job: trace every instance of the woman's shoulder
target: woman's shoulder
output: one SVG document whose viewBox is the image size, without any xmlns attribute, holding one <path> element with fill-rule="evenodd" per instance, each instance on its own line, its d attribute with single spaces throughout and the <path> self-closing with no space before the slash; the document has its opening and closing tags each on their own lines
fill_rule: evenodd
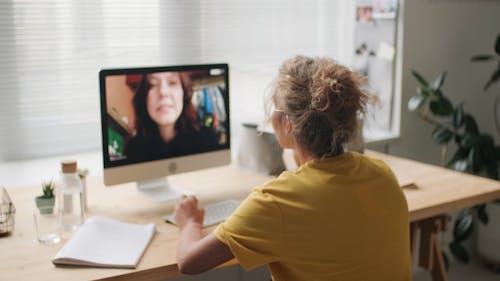
<svg viewBox="0 0 500 281">
<path fill-rule="evenodd" d="M 366 155 L 355 152 L 346 152 L 340 155 L 323 159 L 317 159 L 307 162 L 297 170 L 303 173 L 308 173 L 312 171 L 321 170 L 327 173 L 329 172 L 342 174 L 347 173 L 355 169 L 357 170 L 366 168 L 377 169 L 388 171 L 391 171 L 387 164 L 383 161 Z"/>
<path fill-rule="evenodd" d="M 371 167 L 380 171 L 381 172 L 385 173 L 392 174 L 392 171 L 388 164 L 384 161 L 380 159 L 369 156 L 364 154 L 354 153 L 354 155 L 360 159 L 360 165 L 370 166 Z"/>
<path fill-rule="evenodd" d="M 253 189 L 264 193 L 277 194 L 281 194 L 285 192 L 292 190 L 290 187 L 301 183 L 301 176 L 295 171 L 284 171 L 278 176 L 268 181 L 262 185 Z"/>
</svg>

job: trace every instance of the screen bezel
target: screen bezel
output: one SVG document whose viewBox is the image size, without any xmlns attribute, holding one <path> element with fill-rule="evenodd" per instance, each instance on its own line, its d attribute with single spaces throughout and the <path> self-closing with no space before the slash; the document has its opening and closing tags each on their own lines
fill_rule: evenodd
<svg viewBox="0 0 500 281">
<path fill-rule="evenodd" d="M 229 117 L 230 115 L 230 110 L 229 71 L 229 66 L 225 63 L 220 63 L 216 64 L 181 65 L 169 66 L 146 67 L 134 68 L 127 68 L 105 69 L 99 71 L 101 119 L 101 131 L 102 151 L 103 165 L 104 169 L 115 168 L 121 168 L 130 166 L 136 164 L 142 164 L 137 167 L 145 166 L 144 164 L 152 163 L 154 164 L 163 161 L 177 159 L 184 159 L 198 155 L 203 155 L 212 157 L 220 151 L 230 151 L 231 144 L 230 131 L 230 117 L 227 121 L 228 126 L 227 131 L 227 145 L 223 148 L 204 153 L 199 153 L 179 156 L 167 157 L 160 157 L 153 159 L 128 159 L 112 161 L 109 159 L 108 142 L 109 139 L 107 127 L 108 118 L 107 113 L 106 80 L 106 76 L 134 74 L 145 74 L 157 72 L 183 71 L 202 70 L 208 70 L 216 68 L 224 69 L 224 78 L 226 85 L 227 96 L 225 101 L 226 110 Z"/>
</svg>

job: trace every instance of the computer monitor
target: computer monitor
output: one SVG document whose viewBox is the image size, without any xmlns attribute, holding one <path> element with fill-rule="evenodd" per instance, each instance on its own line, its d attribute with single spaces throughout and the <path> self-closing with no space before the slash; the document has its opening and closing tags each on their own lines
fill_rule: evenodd
<svg viewBox="0 0 500 281">
<path fill-rule="evenodd" d="M 135 181 L 140 191 L 150 198 L 160 201 L 175 199 L 184 193 L 189 195 L 189 191 L 173 187 L 168 184 L 167 176 L 174 174 L 222 165 L 230 164 L 229 68 L 227 64 L 209 64 L 205 65 L 192 65 L 101 70 L 99 74 L 100 84 L 102 138 L 102 150 L 105 186 Z"/>
</svg>

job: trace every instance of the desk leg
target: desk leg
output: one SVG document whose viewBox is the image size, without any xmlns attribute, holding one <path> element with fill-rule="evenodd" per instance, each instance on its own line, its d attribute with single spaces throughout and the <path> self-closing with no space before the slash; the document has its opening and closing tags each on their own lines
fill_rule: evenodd
<svg viewBox="0 0 500 281">
<path fill-rule="evenodd" d="M 410 251 L 412 260 L 414 259 L 415 253 L 415 249 L 416 237 L 418 229 L 418 227 L 417 222 L 411 222 L 410 225 Z"/>
<path fill-rule="evenodd" d="M 418 228 L 420 228 L 420 238 L 419 261 L 420 266 L 430 271 L 433 281 L 447 281 L 448 279 L 444 261 L 441 252 L 441 248 L 439 238 L 439 234 L 447 229 L 447 226 L 449 218 L 447 215 L 441 215 L 435 217 L 429 218 L 418 222 Z"/>
</svg>

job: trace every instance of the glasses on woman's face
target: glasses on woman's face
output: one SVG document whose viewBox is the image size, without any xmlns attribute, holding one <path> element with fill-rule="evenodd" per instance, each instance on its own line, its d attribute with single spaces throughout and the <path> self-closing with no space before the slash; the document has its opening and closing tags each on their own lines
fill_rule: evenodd
<svg viewBox="0 0 500 281">
<path fill-rule="evenodd" d="M 271 118 L 275 113 L 278 118 L 278 115 L 280 119 L 284 117 L 283 116 L 287 119 L 288 119 L 288 115 L 286 114 L 285 110 L 276 108 L 274 105 L 273 105 L 271 109 Z"/>
<path fill-rule="evenodd" d="M 275 112 L 280 112 L 284 113 L 285 111 L 282 109 L 275 108 L 277 107 L 273 104 L 272 106 L 271 104 L 270 113 L 273 114 Z"/>
<path fill-rule="evenodd" d="M 270 106 L 266 108 L 266 114 L 267 118 L 265 119 L 261 125 L 262 128 L 266 128 L 272 131 L 276 132 L 276 130 L 281 130 L 282 123 L 285 119 L 289 119 L 287 115 L 283 109 L 277 109 L 275 105 L 271 104 Z M 278 128 L 274 126 L 279 126 L 279 128 Z M 265 130 L 266 129 L 262 130 L 264 132 Z"/>
</svg>

